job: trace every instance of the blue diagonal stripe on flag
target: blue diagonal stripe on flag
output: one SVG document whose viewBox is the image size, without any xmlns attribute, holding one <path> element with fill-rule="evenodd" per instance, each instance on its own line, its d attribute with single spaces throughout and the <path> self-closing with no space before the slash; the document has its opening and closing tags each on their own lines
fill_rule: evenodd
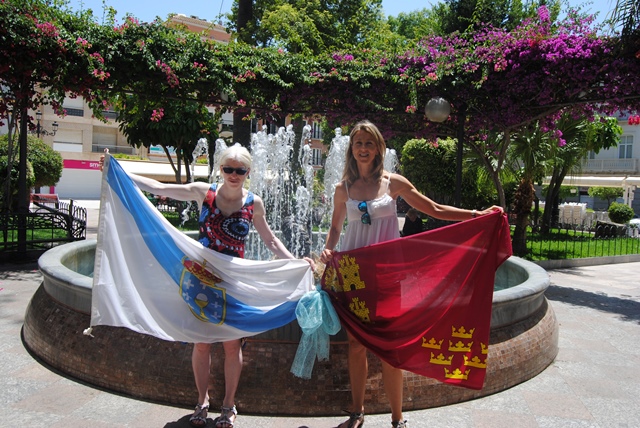
<svg viewBox="0 0 640 428">
<path fill-rule="evenodd" d="M 94 272 L 91 325 L 107 325 L 120 326 L 164 339 L 191 342 L 216 342 L 249 336 L 285 325 L 295 319 L 295 310 L 298 300 L 308 291 L 313 290 L 313 277 L 308 263 L 302 260 L 251 261 L 232 257 L 211 251 L 174 228 L 155 208 L 130 178 L 116 160 L 107 155 L 103 176 L 99 225 Z"/>
</svg>

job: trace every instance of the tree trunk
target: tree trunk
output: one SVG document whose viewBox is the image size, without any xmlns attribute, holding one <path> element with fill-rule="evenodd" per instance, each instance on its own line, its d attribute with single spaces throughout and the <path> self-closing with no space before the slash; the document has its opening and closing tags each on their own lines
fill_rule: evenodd
<svg viewBox="0 0 640 428">
<path fill-rule="evenodd" d="M 490 171 L 492 179 L 498 195 L 498 199 L 499 205 L 506 209 L 506 199 L 504 189 L 500 180 L 498 171 L 492 171 L 494 170 Z"/>
<path fill-rule="evenodd" d="M 526 239 L 527 227 L 529 223 L 529 217 L 535 194 L 535 190 L 532 181 L 527 179 L 523 179 L 520 184 L 516 192 L 514 201 L 513 212 L 516 216 L 516 224 L 514 232 L 512 245 L 514 255 L 522 257 L 527 254 Z"/>
<path fill-rule="evenodd" d="M 20 124 L 19 147 L 19 164 L 18 187 L 18 245 L 17 249 L 19 254 L 26 254 L 27 246 L 27 217 L 29 210 L 29 190 L 27 187 L 27 135 L 28 111 L 26 103 L 20 105 L 19 112 L 21 116 Z"/>
<path fill-rule="evenodd" d="M 233 115 L 233 142 L 236 143 L 236 142 L 247 148 L 251 147 L 250 146 L 251 138 L 251 120 L 243 120 L 246 116 L 250 114 L 250 109 L 245 108 L 242 108 L 234 110 Z"/>
<path fill-rule="evenodd" d="M 471 142 L 469 144 L 473 151 L 474 151 L 478 154 L 479 158 L 490 175 L 496 189 L 498 196 L 499 205 L 506 209 L 506 199 L 504 191 L 499 175 L 498 169 L 495 169 L 491 163 L 484 155 L 483 151 L 476 145 Z"/>
<path fill-rule="evenodd" d="M 292 166 L 292 170 L 297 171 L 301 171 L 302 166 L 300 165 L 299 158 L 299 154 L 302 147 L 306 142 L 302 142 L 302 132 L 304 125 L 304 121 L 301 114 L 297 114 L 292 117 L 293 130 L 295 134 L 295 138 L 292 156 L 291 162 Z M 306 182 L 305 185 L 309 185 Z"/>
<path fill-rule="evenodd" d="M 237 25 L 238 32 L 240 41 L 250 44 L 252 43 L 250 35 L 246 34 L 243 30 L 246 28 L 248 23 L 252 20 L 253 16 L 253 0 L 238 0 L 238 12 L 236 25 Z"/>
<path fill-rule="evenodd" d="M 546 202 L 541 225 L 541 234 L 548 234 L 552 225 L 557 224 L 558 220 L 558 207 L 560 190 L 562 183 L 568 172 L 564 167 L 559 170 L 553 170 L 545 199 Z"/>
</svg>

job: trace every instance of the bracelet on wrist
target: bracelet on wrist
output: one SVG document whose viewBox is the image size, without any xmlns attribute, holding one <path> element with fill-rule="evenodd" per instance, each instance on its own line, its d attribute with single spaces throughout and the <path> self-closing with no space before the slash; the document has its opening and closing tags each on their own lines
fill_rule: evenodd
<svg viewBox="0 0 640 428">
<path fill-rule="evenodd" d="M 475 209 L 474 208 L 471 212 L 471 218 L 476 218 L 477 216 L 477 210 Z"/>
</svg>

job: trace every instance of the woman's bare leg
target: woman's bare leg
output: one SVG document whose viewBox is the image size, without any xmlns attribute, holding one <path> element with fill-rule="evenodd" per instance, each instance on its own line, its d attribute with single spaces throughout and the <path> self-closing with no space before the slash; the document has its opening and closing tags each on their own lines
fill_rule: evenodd
<svg viewBox="0 0 640 428">
<path fill-rule="evenodd" d="M 403 397 L 403 370 L 395 368 L 382 360 L 382 378 L 385 392 L 389 400 L 390 406 L 392 413 L 392 421 L 403 421 L 402 409 Z"/>
</svg>

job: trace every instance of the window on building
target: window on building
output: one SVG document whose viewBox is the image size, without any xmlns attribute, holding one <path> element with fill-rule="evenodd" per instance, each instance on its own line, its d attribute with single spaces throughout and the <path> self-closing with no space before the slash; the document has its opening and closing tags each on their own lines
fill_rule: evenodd
<svg viewBox="0 0 640 428">
<path fill-rule="evenodd" d="M 102 113 L 105 118 L 105 119 L 112 120 L 117 120 L 119 113 L 113 110 L 104 110 Z"/>
<path fill-rule="evenodd" d="M 82 135 L 82 130 L 60 129 L 53 138 L 53 149 L 60 152 L 72 152 L 81 153 L 83 152 Z"/>
<path fill-rule="evenodd" d="M 60 152 L 68 152 L 83 153 L 83 145 L 80 143 L 61 141 L 54 141 L 53 146 L 53 150 Z"/>
<path fill-rule="evenodd" d="M 626 136 L 622 136 L 618 146 L 619 152 L 619 159 L 627 159 L 632 158 L 633 136 L 628 135 Z"/>
<path fill-rule="evenodd" d="M 95 126 L 92 135 L 92 152 L 97 153 L 103 152 L 106 147 L 113 154 L 118 153 L 129 154 L 133 154 L 133 148 L 128 145 L 118 145 L 117 140 L 116 128 L 99 127 Z"/>
<path fill-rule="evenodd" d="M 312 148 L 311 153 L 312 158 L 311 161 L 313 166 L 322 166 L 322 150 L 316 148 Z"/>
<path fill-rule="evenodd" d="M 319 123 L 315 122 L 312 125 L 311 134 L 311 138 L 316 139 L 322 139 L 323 137 L 322 130 Z"/>
<path fill-rule="evenodd" d="M 269 133 L 269 134 L 274 135 L 276 135 L 278 130 L 278 125 L 275 123 L 269 123 L 268 127 Z"/>
<path fill-rule="evenodd" d="M 64 100 L 62 106 L 64 110 L 66 115 L 69 116 L 83 117 L 84 109 L 84 103 L 83 98 L 79 97 L 75 97 L 75 98 L 67 96 Z"/>
</svg>

